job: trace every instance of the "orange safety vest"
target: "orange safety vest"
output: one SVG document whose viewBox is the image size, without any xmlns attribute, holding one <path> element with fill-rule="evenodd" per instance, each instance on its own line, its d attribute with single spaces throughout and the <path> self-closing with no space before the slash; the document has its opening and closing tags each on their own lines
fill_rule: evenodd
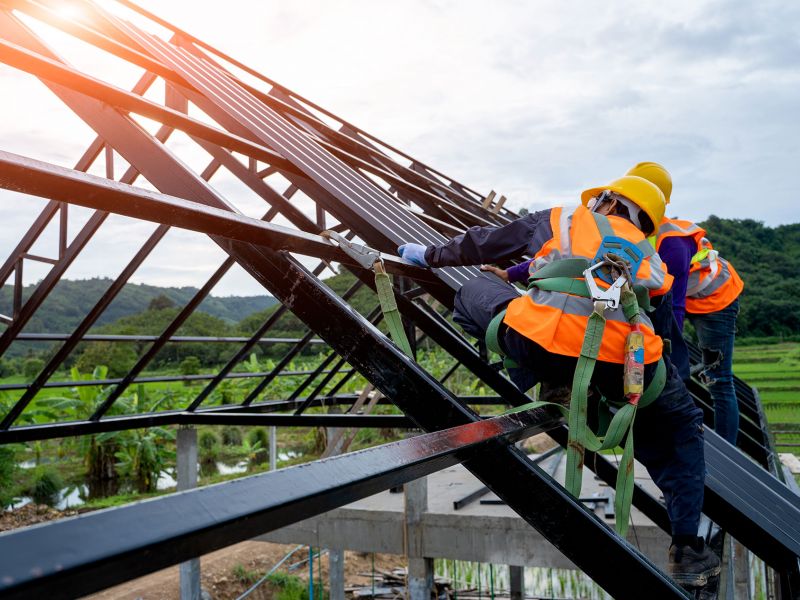
<svg viewBox="0 0 800 600">
<path fill-rule="evenodd" d="M 705 237 L 706 231 L 694 223 L 686 220 L 668 218 L 664 217 L 655 235 L 648 238 L 658 252 L 662 243 L 666 238 L 673 237 L 692 237 L 697 245 Z"/>
<path fill-rule="evenodd" d="M 693 256 L 688 279 L 687 288 L 686 311 L 693 314 L 706 314 L 719 311 L 725 308 L 738 298 L 744 287 L 744 283 L 730 263 L 719 255 L 707 238 L 703 237 L 697 244 L 698 252 Z"/>
<path fill-rule="evenodd" d="M 554 354 L 579 357 L 589 317 L 594 307 L 592 299 L 566 293 L 540 290 L 534 286 L 524 295 L 511 301 L 506 310 L 504 321 L 506 325 Z M 544 244 L 531 263 L 532 272 L 553 261 L 568 258 L 582 258 L 592 260 L 600 247 L 603 237 L 597 223 L 598 216 L 580 205 L 572 214 L 560 207 L 552 208 L 550 216 L 553 237 Z M 642 232 L 626 219 L 610 215 L 607 219 L 614 235 L 636 244 L 645 251 L 645 257 L 634 276 L 634 284 L 646 287 L 652 296 L 663 295 L 671 288 L 672 278 Z M 621 308 L 605 311 L 606 325 L 598 357 L 600 361 L 622 364 L 624 360 L 625 341 L 631 327 Z M 642 311 L 642 328 L 645 339 L 645 364 L 657 362 L 662 356 L 662 339 L 654 333 L 652 322 Z"/>
</svg>

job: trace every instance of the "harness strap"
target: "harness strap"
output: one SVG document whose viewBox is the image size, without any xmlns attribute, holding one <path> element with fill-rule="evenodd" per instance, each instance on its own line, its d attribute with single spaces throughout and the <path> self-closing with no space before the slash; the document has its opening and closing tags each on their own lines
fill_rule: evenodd
<svg viewBox="0 0 800 600">
<path fill-rule="evenodd" d="M 532 279 L 529 284 L 529 288 L 535 287 L 543 291 L 566 293 L 587 298 L 592 298 L 584 279 L 576 279 L 565 277 L 554 277 L 546 279 Z M 633 289 L 637 299 L 638 306 L 646 311 L 650 312 L 652 309 L 650 302 L 648 289 L 636 284 Z"/>
<path fill-rule="evenodd" d="M 509 414 L 550 405 L 560 411 L 567 419 L 569 428 L 565 488 L 575 497 L 580 497 L 585 450 L 596 452 L 617 447 L 625 441 L 622 456 L 618 469 L 615 500 L 616 530 L 623 537 L 628 529 L 634 482 L 633 463 L 633 426 L 638 407 L 644 408 L 657 399 L 663 389 L 666 379 L 666 367 L 662 358 L 658 361 L 653 378 L 638 401 L 625 401 L 619 408 L 611 418 L 603 435 L 595 434 L 588 425 L 588 395 L 606 324 L 605 305 L 596 301 L 595 309 L 589 317 L 580 353 L 573 378 L 569 410 L 558 404 L 543 402 L 533 402 L 504 413 Z M 637 324 L 641 318 L 636 294 L 626 290 L 621 297 L 623 312 L 630 323 Z M 565 277 L 558 277 L 544 280 L 532 280 L 531 284 L 542 289 L 546 287 L 563 288 L 551 291 L 564 291 L 576 281 Z M 491 347 L 489 342 L 503 354 L 497 336 L 504 313 L 500 313 L 492 320 L 491 333 L 487 330 L 487 346 Z M 606 421 L 612 409 L 607 401 L 599 404 Z"/>
<path fill-rule="evenodd" d="M 516 368 L 520 366 L 512 359 L 507 357 L 500 341 L 500 336 L 506 329 L 503 325 L 503 321 L 506 313 L 505 309 L 493 317 L 488 326 L 484 337 L 487 349 L 500 355 L 503 359 L 503 367 L 507 369 Z"/>
<path fill-rule="evenodd" d="M 590 265 L 590 261 L 583 258 L 569 258 L 554 261 L 547 264 L 532 273 L 529 279 L 529 289 L 533 286 L 544 291 L 566 293 L 587 298 L 592 298 L 582 274 Z M 648 289 L 643 286 L 634 284 L 633 290 L 636 294 L 638 305 L 647 312 L 652 311 Z"/>
<path fill-rule="evenodd" d="M 590 260 L 583 258 L 566 258 L 553 261 L 546 264 L 531 274 L 531 279 L 539 280 L 558 277 L 583 278 L 583 273 L 590 265 Z"/>
<path fill-rule="evenodd" d="M 379 261 L 374 263 L 373 267 L 375 272 L 375 284 L 383 316 L 392 339 L 406 355 L 413 358 L 413 353 L 403 325 L 401 316 L 395 300 L 392 284 L 390 278 L 383 268 L 383 264 Z"/>
<path fill-rule="evenodd" d="M 611 225 L 609 220 L 606 216 L 599 213 L 592 213 L 595 220 L 596 225 L 599 231 L 601 239 L 607 237 L 612 237 L 617 236 Z"/>
</svg>

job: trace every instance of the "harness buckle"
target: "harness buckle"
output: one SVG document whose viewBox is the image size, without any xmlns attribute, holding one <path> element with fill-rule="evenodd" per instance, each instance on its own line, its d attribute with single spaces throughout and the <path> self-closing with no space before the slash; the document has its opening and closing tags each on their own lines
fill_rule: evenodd
<svg viewBox="0 0 800 600">
<path fill-rule="evenodd" d="M 336 242 L 341 250 L 360 265 L 366 269 L 372 269 L 376 263 L 381 263 L 381 267 L 383 262 L 379 252 L 365 245 L 352 242 L 343 236 L 336 232 L 331 230 L 325 230 L 320 235 L 332 242 Z"/>
<path fill-rule="evenodd" d="M 609 288 L 603 289 L 598 286 L 595 280 L 595 272 L 603 266 L 607 266 L 607 262 L 603 261 L 595 264 L 582 272 L 592 298 L 595 302 L 595 311 L 598 311 L 598 303 L 603 303 L 604 309 L 615 309 L 619 307 L 621 290 L 628 282 L 626 275 L 621 275 L 613 282 Z"/>
</svg>

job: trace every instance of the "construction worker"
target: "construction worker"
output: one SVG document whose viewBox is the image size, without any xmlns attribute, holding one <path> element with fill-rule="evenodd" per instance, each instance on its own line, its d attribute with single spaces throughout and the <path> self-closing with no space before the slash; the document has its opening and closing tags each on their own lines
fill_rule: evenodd
<svg viewBox="0 0 800 600">
<path fill-rule="evenodd" d="M 719 255 L 705 237 L 698 244 L 698 252 L 693 258 L 689 276 L 686 305 L 687 316 L 694 327 L 702 354 L 703 368 L 700 372 L 700 379 L 707 387 L 714 404 L 714 430 L 731 444 L 736 445 L 739 428 L 739 412 L 733 377 L 732 366 L 736 321 L 739 311 L 739 297 L 745 285 L 731 264 Z"/>
<path fill-rule="evenodd" d="M 674 279 L 672 302 L 678 333 L 670 337 L 673 345 L 672 361 L 678 366 L 684 380 L 688 379 L 688 354 L 684 364 L 682 352 L 685 346 L 681 337 L 685 312 L 695 329 L 702 354 L 703 366 L 699 376 L 708 389 L 714 404 L 714 429 L 723 438 L 735 446 L 739 427 L 739 413 L 732 372 L 732 360 L 737 317 L 739 309 L 738 298 L 743 288 L 743 283 L 731 264 L 717 254 L 706 237 L 706 231 L 692 222 L 664 217 L 653 240 L 655 247 Z M 662 165 L 652 162 L 642 162 L 631 168 L 627 174 L 642 177 L 657 185 L 665 195 L 665 201 L 669 204 L 672 187 L 671 175 Z"/>
<path fill-rule="evenodd" d="M 562 259 L 592 259 L 610 236 L 651 250 L 631 272 L 635 284 L 648 288 L 655 305 L 672 283 L 659 258 L 646 241 L 664 215 L 664 197 L 659 188 L 641 177 L 625 176 L 608 185 L 582 192 L 582 205 L 573 210 L 561 207 L 532 213 L 501 227 L 473 227 L 443 245 L 403 244 L 399 249 L 400 256 L 418 265 L 436 267 L 494 263 L 533 254 L 530 270 L 534 278 L 551 264 L 565 264 Z M 663 493 L 672 528 L 672 542 L 669 554 L 669 570 L 675 581 L 688 588 L 702 587 L 719 572 L 719 560 L 697 535 L 703 500 L 705 471 L 702 414 L 692 401 L 684 385 L 668 360 L 661 362 L 661 341 L 645 314 L 641 328 L 644 334 L 644 386 L 650 386 L 662 364 L 666 367 L 664 387 L 653 403 L 638 412 L 633 426 L 636 458 L 643 463 Z M 524 392 L 539 381 L 554 386 L 571 386 L 584 339 L 588 318 L 597 307 L 589 297 L 532 286 L 527 294 L 491 275 L 483 275 L 466 283 L 456 294 L 454 318 L 468 333 L 482 339 L 497 315 L 506 312 L 497 336 L 502 351 L 518 365 L 509 371 L 511 378 Z M 623 398 L 623 357 L 629 324 L 619 308 L 605 311 L 607 323 L 598 348 L 596 365 L 591 381 L 592 389 L 607 398 Z"/>
</svg>

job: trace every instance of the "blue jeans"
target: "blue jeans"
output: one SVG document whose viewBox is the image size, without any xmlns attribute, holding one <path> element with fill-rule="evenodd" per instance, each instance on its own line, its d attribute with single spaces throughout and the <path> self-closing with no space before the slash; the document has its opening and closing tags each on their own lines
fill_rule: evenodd
<svg viewBox="0 0 800 600">
<path fill-rule="evenodd" d="M 739 299 L 717 312 L 705 314 L 687 314 L 696 331 L 703 358 L 703 369 L 700 373 L 700 379 L 707 386 L 714 405 L 714 429 L 722 437 L 732 444 L 736 444 L 739 425 L 739 412 L 732 372 L 732 363 L 737 316 L 739 311 Z"/>
<path fill-rule="evenodd" d="M 668 372 L 664 390 L 655 402 L 637 413 L 634 428 L 635 457 L 646 467 L 654 482 L 663 493 L 673 535 L 697 535 L 704 496 L 705 471 L 702 411 L 696 407 L 677 371 L 665 356 Z M 508 355 L 521 366 L 517 369 L 509 369 L 509 377 L 523 392 L 542 380 L 554 385 L 571 386 L 577 358 L 554 354 L 508 328 L 501 340 Z M 478 277 L 466 283 L 458 292 L 455 299 L 454 320 L 473 336 L 483 339 L 491 319 L 519 295 L 509 286 L 487 277 Z M 599 392 L 608 397 L 621 397 L 623 392 L 622 365 L 597 361 L 592 382 Z M 654 370 L 654 364 L 646 370 L 645 377 L 648 383 Z M 666 309 L 671 315 L 671 304 Z"/>
</svg>

